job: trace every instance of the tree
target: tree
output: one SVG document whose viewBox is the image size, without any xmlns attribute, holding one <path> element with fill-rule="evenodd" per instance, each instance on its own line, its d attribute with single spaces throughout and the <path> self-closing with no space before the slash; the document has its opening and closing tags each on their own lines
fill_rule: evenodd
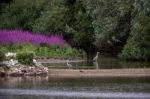
<svg viewBox="0 0 150 99">
<path fill-rule="evenodd" d="M 90 47 L 92 47 L 92 43 L 94 40 L 94 32 L 92 24 L 91 17 L 87 15 L 86 11 L 83 5 L 83 2 L 79 0 L 76 0 L 73 5 L 69 5 L 70 11 L 70 15 L 72 15 L 72 16 L 68 24 L 68 25 L 70 29 L 71 30 L 67 32 L 72 32 L 72 36 L 73 34 L 71 44 L 76 47 L 85 49 L 86 50 L 90 50 Z M 90 46 L 87 46 L 88 45 Z"/>
<path fill-rule="evenodd" d="M 115 48 L 115 50 L 119 48 L 117 47 L 122 47 L 125 43 L 127 39 L 130 32 L 130 25 L 131 19 L 132 5 L 133 3 L 128 0 L 126 1 L 127 0 L 122 1 L 118 0 L 96 0 L 96 2 L 92 0 L 86 0 L 88 1 L 84 1 L 85 6 L 88 14 L 91 15 L 92 19 L 92 23 L 94 28 L 95 34 L 96 35 L 95 42 L 94 44 L 100 49 L 105 51 L 111 49 L 110 51 L 112 51 L 112 49 L 111 47 Z M 114 37 L 120 42 L 117 42 L 112 39 Z"/>
<path fill-rule="evenodd" d="M 66 25 L 67 17 L 66 18 L 66 13 L 68 9 L 65 7 L 65 3 L 64 0 L 52 0 L 48 2 L 43 11 L 41 16 L 37 19 L 34 26 L 33 27 L 33 31 L 37 32 L 41 32 L 50 35 L 48 34 L 59 33 L 64 33 L 64 29 Z"/>
<path fill-rule="evenodd" d="M 35 20 L 41 15 L 41 12 L 43 8 L 44 4 L 46 4 L 46 0 L 31 0 L 33 1 L 29 0 L 13 0 L 9 5 L 8 4 L 4 10 L 3 8 L 0 18 L 0 24 L 1 22 L 0 27 L 2 29 L 16 29 L 20 28 L 18 29 L 32 30 L 32 25 L 33 25 Z"/>
<path fill-rule="evenodd" d="M 136 60 L 149 60 L 150 58 L 150 32 L 149 34 L 150 28 L 150 10 L 147 9 L 150 9 L 150 1 L 146 0 L 148 1 L 140 0 L 135 0 L 134 5 L 134 9 L 132 22 L 132 26 L 130 36 L 127 42 L 127 43 L 123 49 L 121 56 L 121 57 L 125 59 Z"/>
</svg>

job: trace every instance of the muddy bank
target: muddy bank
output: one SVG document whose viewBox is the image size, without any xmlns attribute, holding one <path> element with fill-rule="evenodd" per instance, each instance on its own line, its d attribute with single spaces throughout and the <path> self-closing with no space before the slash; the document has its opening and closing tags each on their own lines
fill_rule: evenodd
<svg viewBox="0 0 150 99">
<path fill-rule="evenodd" d="M 49 77 L 70 77 L 74 78 L 75 76 L 75 78 L 82 77 L 150 77 L 150 68 L 146 68 L 148 69 L 97 69 L 99 70 L 91 69 L 75 69 L 77 70 L 71 69 L 49 69 L 49 74 L 48 72 Z"/>
<path fill-rule="evenodd" d="M 74 78 L 83 77 L 150 77 L 150 68 L 133 69 L 48 69 L 47 67 L 41 66 L 29 67 L 31 66 L 22 66 L 20 67 L 3 68 L 1 66 L 0 71 L 0 76 L 38 76 L 45 75 L 51 77 L 69 77 L 73 78 L 76 77 Z"/>
</svg>

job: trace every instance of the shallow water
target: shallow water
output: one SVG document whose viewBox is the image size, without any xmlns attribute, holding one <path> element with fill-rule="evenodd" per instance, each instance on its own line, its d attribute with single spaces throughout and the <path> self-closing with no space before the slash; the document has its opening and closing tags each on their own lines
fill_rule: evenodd
<svg viewBox="0 0 150 99">
<path fill-rule="evenodd" d="M 43 96 L 51 98 L 53 97 L 54 99 L 54 97 L 57 98 L 55 97 L 60 98 L 58 97 L 63 98 L 67 97 L 70 98 L 68 97 L 72 98 L 70 97 L 74 98 L 72 97 L 77 98 L 135 98 L 133 99 L 142 98 L 140 99 L 144 98 L 147 99 L 145 98 L 150 98 L 150 94 L 148 93 L 131 93 L 127 92 L 129 93 L 125 92 L 124 93 L 120 92 L 90 92 L 70 91 L 72 92 L 68 91 L 57 91 L 41 90 L 28 90 L 12 89 L 2 89 L 4 90 L 0 90 L 1 94 L 6 95 L 9 93 L 10 95 L 14 95 L 16 96 L 17 94 L 19 99 L 20 99 L 19 96 L 23 95 L 23 96 L 27 95 L 25 96 L 30 97 L 31 94 L 32 98 L 34 95 L 34 97 L 38 97 L 38 98 L 42 97 L 42 99 L 43 99 Z M 10 99 L 10 96 L 5 96 L 8 97 Z M 12 98 L 14 99 L 14 97 Z"/>
<path fill-rule="evenodd" d="M 150 68 L 150 62 L 146 62 L 132 61 L 123 61 L 114 56 L 107 53 L 100 53 L 99 57 L 97 62 L 93 62 L 92 59 L 94 56 L 95 55 L 90 55 L 90 58 L 84 61 L 80 62 L 72 62 L 70 59 L 70 64 L 72 64 L 74 69 L 78 69 L 82 68 L 89 69 L 113 69 L 128 68 Z M 64 63 L 52 63 L 49 64 L 47 63 L 43 65 L 50 67 L 48 68 L 68 68 L 66 64 L 67 63 L 62 62 Z"/>
<path fill-rule="evenodd" d="M 63 78 L 41 77 L 31 77 L 25 76 L 27 77 L 12 77 L 0 78 L 0 99 L 150 99 L 150 78 L 148 77 L 110 77 L 88 78 Z M 82 68 L 91 69 L 109 69 L 116 68 L 114 69 L 121 68 L 148 68 L 150 67 L 150 63 L 146 62 L 129 62 L 121 61 L 115 57 L 109 55 L 105 55 L 101 54 L 97 63 L 95 63 L 91 62 L 92 58 L 87 61 L 75 63 L 73 62 L 70 63 L 72 64 L 74 69 Z M 50 68 L 67 68 L 66 63 L 57 63 L 53 64 L 43 64 L 46 65 Z"/>
<path fill-rule="evenodd" d="M 112 77 L 86 78 L 59 78 L 39 77 L 11 77 L 9 78 L 0 78 L 0 99 L 109 99 L 137 99 L 150 99 L 150 79 L 147 77 L 135 77 L 129 78 L 123 77 Z"/>
</svg>

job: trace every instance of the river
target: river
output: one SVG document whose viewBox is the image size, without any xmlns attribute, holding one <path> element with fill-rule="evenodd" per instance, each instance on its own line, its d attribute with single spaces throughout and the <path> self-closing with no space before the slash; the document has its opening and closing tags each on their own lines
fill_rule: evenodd
<svg viewBox="0 0 150 99">
<path fill-rule="evenodd" d="M 91 77 L 93 78 L 88 77 L 68 78 L 59 77 L 59 78 L 47 76 L 48 77 L 42 77 L 38 76 L 34 77 L 24 76 L 26 77 L 6 77 L 0 78 L 0 99 L 150 99 L 150 78 L 148 77 L 96 77 L 98 78 Z M 76 63 L 69 61 L 73 65 L 73 69 L 78 69 L 82 68 L 91 69 L 105 69 L 132 68 L 149 68 L 150 64 L 150 63 L 146 62 L 128 62 L 122 61 L 114 57 L 110 57 L 109 55 L 100 55 L 99 59 L 97 63 L 93 63 L 90 58 L 88 61 L 85 61 L 77 63 Z M 66 63 L 56 63 L 52 64 L 44 64 L 50 68 L 67 68 Z"/>
<path fill-rule="evenodd" d="M 94 54 L 93 54 L 88 57 L 91 57 L 83 61 L 79 62 L 75 62 L 71 60 L 70 59 L 70 64 L 72 64 L 74 70 L 75 69 L 115 69 L 130 68 L 150 68 L 150 62 L 134 61 L 127 61 L 121 60 L 115 56 L 108 53 L 101 53 L 100 52 L 99 57 L 97 62 L 93 62 L 92 59 L 94 56 Z M 50 68 L 68 68 L 66 62 L 67 61 L 63 61 L 60 63 L 58 63 L 54 61 L 49 63 L 47 62 L 44 64 L 42 65 L 48 66 Z"/>
<path fill-rule="evenodd" d="M 28 77 L 12 77 L 0 78 L 0 99 L 109 99 L 107 98 L 116 99 L 150 99 L 150 79 L 147 77 L 109 77 L 89 78 L 61 78 L 41 77 L 30 77 L 26 76 Z"/>
</svg>

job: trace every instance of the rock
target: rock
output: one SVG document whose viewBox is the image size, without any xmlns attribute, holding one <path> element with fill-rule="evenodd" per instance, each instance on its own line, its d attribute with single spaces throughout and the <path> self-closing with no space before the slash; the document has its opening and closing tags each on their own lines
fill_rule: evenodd
<svg viewBox="0 0 150 99">
<path fill-rule="evenodd" d="M 1 64 L 0 67 L 0 75 L 16 76 L 44 76 L 42 75 L 46 76 L 48 73 L 48 68 L 43 66 L 37 66 L 33 67 L 29 66 L 22 66 L 24 65 L 17 67 L 19 66 L 9 66 L 9 67 L 5 64 Z"/>
<path fill-rule="evenodd" d="M 0 72 L 5 72 L 4 68 L 0 67 Z"/>
<path fill-rule="evenodd" d="M 6 70 L 10 69 L 8 68 L 10 67 L 5 64 L 6 63 L 0 62 L 0 67 L 1 67 Z"/>
<path fill-rule="evenodd" d="M 0 76 L 2 77 L 6 75 L 4 68 L 0 67 Z"/>
<path fill-rule="evenodd" d="M 16 57 L 17 54 L 15 53 L 9 52 L 4 55 L 7 57 Z"/>
<path fill-rule="evenodd" d="M 3 61 L 3 64 L 7 65 L 9 67 L 17 66 L 18 62 L 18 60 L 12 59 L 8 60 L 10 61 Z"/>
<path fill-rule="evenodd" d="M 5 77 L 7 74 L 4 72 L 0 72 L 0 77 Z"/>
<path fill-rule="evenodd" d="M 25 70 L 21 70 L 22 73 L 27 73 L 27 71 Z"/>
<path fill-rule="evenodd" d="M 42 66 L 42 65 L 39 61 L 38 63 L 36 59 L 33 59 L 33 64 L 34 62 L 35 66 Z"/>
</svg>

